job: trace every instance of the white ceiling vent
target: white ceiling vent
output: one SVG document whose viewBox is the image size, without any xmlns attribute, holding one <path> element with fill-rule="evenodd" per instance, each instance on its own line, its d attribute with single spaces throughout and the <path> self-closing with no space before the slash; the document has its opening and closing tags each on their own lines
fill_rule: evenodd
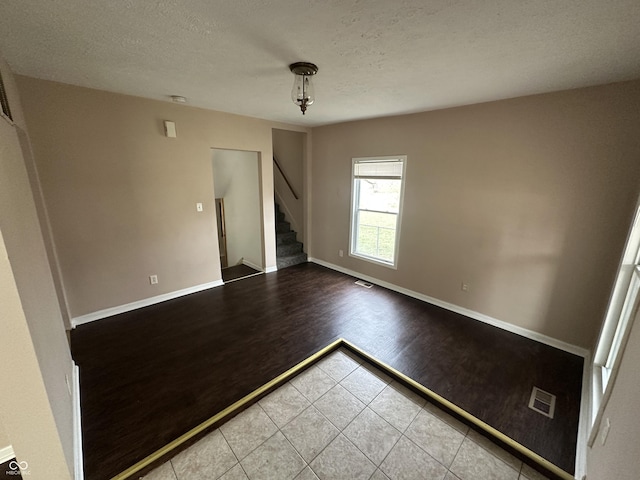
<svg viewBox="0 0 640 480">
<path fill-rule="evenodd" d="M 366 282 L 362 280 L 358 280 L 354 283 L 361 286 L 362 286 L 366 288 L 370 288 L 374 285 L 373 284 Z"/>
<path fill-rule="evenodd" d="M 537 387 L 533 387 L 528 407 L 537 412 L 550 418 L 554 417 L 555 406 L 556 402 L 556 396 Z"/>
</svg>

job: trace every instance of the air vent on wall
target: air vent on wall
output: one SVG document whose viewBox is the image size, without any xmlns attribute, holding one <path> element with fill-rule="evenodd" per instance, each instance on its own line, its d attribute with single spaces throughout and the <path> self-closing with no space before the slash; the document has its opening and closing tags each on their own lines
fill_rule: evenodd
<svg viewBox="0 0 640 480">
<path fill-rule="evenodd" d="M 12 120 L 12 117 L 4 84 L 1 72 L 0 73 L 0 103 L 3 115 Z"/>
<path fill-rule="evenodd" d="M 537 412 L 550 418 L 554 417 L 555 406 L 556 402 L 556 396 L 552 394 L 542 390 L 537 387 L 533 387 L 528 407 Z"/>
<path fill-rule="evenodd" d="M 360 286 L 362 286 L 366 288 L 370 288 L 374 285 L 373 284 L 366 282 L 362 280 L 358 280 L 354 283 Z"/>
</svg>

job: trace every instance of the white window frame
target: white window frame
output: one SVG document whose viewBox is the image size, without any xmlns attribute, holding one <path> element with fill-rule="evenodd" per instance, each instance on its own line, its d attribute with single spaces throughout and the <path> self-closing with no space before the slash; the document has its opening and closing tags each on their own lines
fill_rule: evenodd
<svg viewBox="0 0 640 480">
<path fill-rule="evenodd" d="M 633 325 L 633 321 L 640 307 L 640 199 L 636 205 L 634 220 L 629 233 L 612 292 L 603 326 L 597 344 L 593 361 L 592 372 L 592 390 L 591 429 L 588 441 L 589 446 L 593 445 L 597 436 L 604 411 L 612 392 L 629 334 Z"/>
<path fill-rule="evenodd" d="M 396 155 L 394 156 L 368 157 L 360 157 L 352 158 L 351 181 L 351 198 L 350 221 L 349 252 L 349 256 L 379 265 L 394 269 L 397 269 L 399 254 L 400 234 L 402 218 L 404 193 L 406 180 L 407 159 L 407 155 Z M 373 162 L 389 162 L 392 161 L 399 161 L 402 165 L 402 174 L 400 179 L 401 185 L 400 190 L 399 207 L 396 219 L 395 239 L 393 263 L 380 258 L 366 255 L 356 252 L 356 233 L 357 229 L 356 224 L 357 219 L 356 212 L 356 198 L 358 193 L 356 190 L 355 165 L 359 163 Z"/>
</svg>

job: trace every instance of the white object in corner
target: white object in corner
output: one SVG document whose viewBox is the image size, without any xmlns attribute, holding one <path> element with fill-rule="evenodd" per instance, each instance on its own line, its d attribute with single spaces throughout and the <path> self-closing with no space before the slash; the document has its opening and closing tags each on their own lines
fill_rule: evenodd
<svg viewBox="0 0 640 480">
<path fill-rule="evenodd" d="M 219 280 L 164 294 L 152 297 L 127 304 L 98 311 L 77 317 L 71 319 L 72 328 L 87 323 L 112 316 L 141 308 L 159 303 L 176 298 L 223 285 L 223 280 Z"/>
<path fill-rule="evenodd" d="M 11 445 L 1 448 L 0 449 L 0 464 L 7 462 L 12 459 L 15 458 L 15 454 L 13 449 Z"/>
<path fill-rule="evenodd" d="M 265 273 L 271 273 L 277 271 L 277 266 L 271 266 L 273 267 L 268 267 L 265 269 Z"/>
<path fill-rule="evenodd" d="M 590 354 L 588 350 L 524 328 L 496 319 L 484 314 L 437 299 L 369 276 L 314 258 L 308 258 L 309 261 L 363 280 L 426 302 L 434 305 L 510 332 L 585 358 Z"/>
<path fill-rule="evenodd" d="M 72 371 L 73 377 L 73 430 L 74 452 L 74 480 L 84 480 L 83 461 L 82 433 L 81 422 L 80 386 L 79 368 L 74 362 Z"/>
</svg>

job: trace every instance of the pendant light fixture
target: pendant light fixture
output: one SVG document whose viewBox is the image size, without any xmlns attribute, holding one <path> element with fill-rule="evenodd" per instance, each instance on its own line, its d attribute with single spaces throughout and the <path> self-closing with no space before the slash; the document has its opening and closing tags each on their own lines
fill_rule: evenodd
<svg viewBox="0 0 640 480">
<path fill-rule="evenodd" d="M 316 74 L 318 70 L 317 66 L 311 63 L 305 62 L 297 62 L 290 65 L 289 67 L 291 71 L 295 76 L 294 82 L 291 94 L 293 102 L 300 107 L 303 115 L 304 115 L 309 105 L 313 104 L 315 99 L 312 81 L 312 76 Z"/>
</svg>

